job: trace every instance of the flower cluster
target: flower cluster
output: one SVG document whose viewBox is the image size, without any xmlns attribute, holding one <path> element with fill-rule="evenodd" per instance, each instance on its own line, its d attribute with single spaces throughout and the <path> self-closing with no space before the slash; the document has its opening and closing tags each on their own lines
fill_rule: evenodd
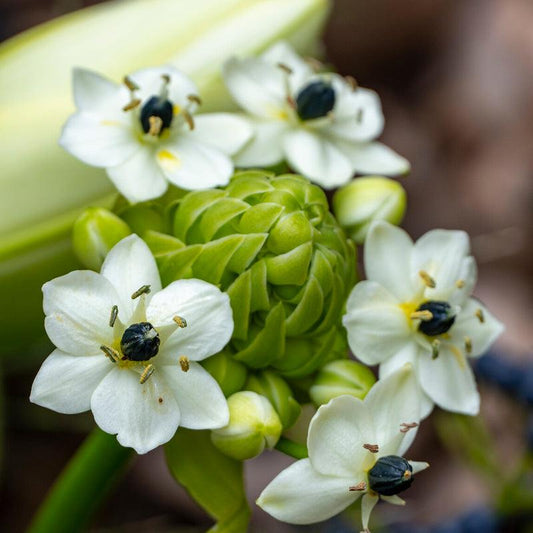
<svg viewBox="0 0 533 533">
<path fill-rule="evenodd" d="M 178 427 L 213 430 L 207 448 L 214 457 L 243 461 L 280 444 L 300 414 L 302 403 L 319 407 L 308 426 L 307 452 L 266 487 L 256 503 L 277 519 L 304 525 L 332 517 L 361 497 L 363 527 L 367 532 L 370 514 L 379 499 L 398 505 L 406 503 L 397 495 L 411 485 L 415 475 L 429 465 L 404 458 L 421 422 L 435 406 L 470 415 L 478 413 L 480 400 L 468 358 L 481 356 L 503 331 L 503 325 L 472 295 L 477 271 L 465 232 L 434 229 L 413 243 L 408 234 L 388 222 L 400 223 L 405 207 L 405 192 L 397 182 L 379 175 L 356 179 L 334 196 L 335 220 L 323 189 L 345 185 L 357 173 L 403 174 L 409 170 L 408 161 L 377 141 L 385 123 L 377 94 L 298 56 L 288 44 L 279 42 L 259 57 L 228 59 L 222 73 L 231 95 L 248 114 L 195 114 L 202 101 L 193 82 L 172 66 L 143 69 L 126 76 L 121 86 L 80 68 L 74 74 L 75 113 L 66 123 L 59 143 L 87 164 L 104 168 L 123 197 L 116 202 L 113 213 L 99 207 L 86 211 L 74 225 L 74 246 L 79 258 L 94 271 L 75 271 L 43 285 L 46 332 L 56 347 L 40 368 L 31 391 L 30 401 L 66 414 L 92 410 L 97 425 L 140 454 L 173 440 Z M 363 243 L 366 280 L 356 283 L 356 246 Z M 276 175 L 265 168 L 284 161 L 299 174 Z M 209 478 L 194 494 L 212 491 Z M 379 365 L 379 381 L 365 365 Z M 235 166 L 264 168 L 233 173 Z M 348 359 L 348 345 L 361 363 Z"/>
</svg>

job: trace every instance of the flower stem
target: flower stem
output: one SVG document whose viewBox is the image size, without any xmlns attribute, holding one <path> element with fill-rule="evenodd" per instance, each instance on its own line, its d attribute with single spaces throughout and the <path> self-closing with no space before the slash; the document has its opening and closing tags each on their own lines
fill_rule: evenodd
<svg viewBox="0 0 533 533">
<path fill-rule="evenodd" d="M 59 478 L 52 487 L 29 528 L 27 533 L 69 533 L 79 531 L 87 524 L 100 503 L 110 491 L 132 455 L 132 449 L 120 446 L 113 435 L 108 434 L 96 428 L 87 438 L 63 471 Z"/>
<path fill-rule="evenodd" d="M 308 458 L 308 451 L 306 446 L 295 442 L 291 440 L 284 437 L 281 437 L 275 447 L 279 451 L 294 458 L 299 459 Z"/>
</svg>

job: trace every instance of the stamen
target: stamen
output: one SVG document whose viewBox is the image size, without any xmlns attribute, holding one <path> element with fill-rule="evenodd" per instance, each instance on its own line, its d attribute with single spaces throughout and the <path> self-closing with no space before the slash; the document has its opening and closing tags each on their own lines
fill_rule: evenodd
<svg viewBox="0 0 533 533">
<path fill-rule="evenodd" d="M 132 92 L 138 90 L 139 88 L 137 84 L 127 76 L 125 76 L 123 81 L 127 88 Z"/>
<path fill-rule="evenodd" d="M 165 84 L 169 84 L 170 82 L 170 76 L 167 74 L 162 74 L 162 76 L 161 76 Z"/>
<path fill-rule="evenodd" d="M 465 348 L 466 352 L 469 354 L 471 353 L 473 348 L 472 343 L 472 341 L 470 337 L 466 336 L 464 340 Z"/>
<path fill-rule="evenodd" d="M 475 316 L 479 319 L 480 323 L 484 323 L 485 321 L 485 317 L 482 309 L 480 308 L 478 308 L 475 313 Z"/>
<path fill-rule="evenodd" d="M 140 105 L 141 104 L 141 100 L 136 98 L 134 99 L 133 99 L 121 109 L 125 112 L 126 112 L 134 109 Z"/>
<path fill-rule="evenodd" d="M 431 311 L 427 310 L 418 310 L 420 311 L 415 311 L 410 314 L 410 317 L 412 320 L 419 319 L 423 321 L 431 321 L 433 318 L 433 314 Z"/>
<path fill-rule="evenodd" d="M 178 316 L 174 316 L 173 319 L 173 320 L 180 328 L 184 328 L 187 327 L 187 323 L 185 319 L 182 317 Z"/>
<path fill-rule="evenodd" d="M 356 80 L 353 76 L 348 75 L 344 77 L 346 78 L 345 79 L 348 83 L 354 92 L 358 87 L 358 84 Z"/>
<path fill-rule="evenodd" d="M 158 136 L 162 129 L 163 125 L 163 121 L 160 117 L 156 116 L 150 116 L 148 120 L 149 120 L 149 129 L 148 134 L 152 136 Z"/>
<path fill-rule="evenodd" d="M 363 481 L 354 486 L 350 486 L 349 489 L 349 491 L 365 491 L 367 487 L 367 484 Z"/>
<path fill-rule="evenodd" d="M 151 292 L 150 287 L 150 285 L 143 285 L 131 295 L 131 299 L 135 299 L 142 295 L 143 294 L 147 294 Z"/>
<path fill-rule="evenodd" d="M 441 343 L 439 339 L 434 339 L 431 345 L 432 349 L 432 359 L 436 359 L 439 355 L 440 351 L 440 345 Z"/>
<path fill-rule="evenodd" d="M 111 362 L 115 363 L 121 359 L 119 352 L 114 349 L 114 348 L 103 345 L 102 346 L 101 344 L 100 349 L 111 361 Z"/>
<path fill-rule="evenodd" d="M 152 364 L 148 364 L 142 373 L 140 377 L 139 382 L 140 384 L 144 384 L 150 377 L 154 372 L 155 368 Z"/>
<path fill-rule="evenodd" d="M 190 102 L 195 103 L 200 106 L 201 104 L 202 106 L 202 101 L 200 97 L 199 96 L 194 94 L 189 94 L 191 95 L 187 95 L 187 98 Z"/>
<path fill-rule="evenodd" d="M 184 110 L 183 113 L 184 118 L 191 131 L 194 130 L 195 126 L 194 121 L 192 116 L 188 111 Z"/>
<path fill-rule="evenodd" d="M 460 279 L 456 281 L 455 284 L 458 289 L 463 289 L 466 283 L 464 280 Z"/>
<path fill-rule="evenodd" d="M 292 74 L 293 72 L 291 68 L 285 64 L 280 62 L 281 63 L 277 63 L 277 67 L 278 67 L 282 70 L 287 74 Z"/>
<path fill-rule="evenodd" d="M 188 371 L 190 367 L 190 363 L 188 357 L 184 356 L 181 356 L 179 359 L 179 363 L 182 371 L 185 372 L 187 372 Z"/>
<path fill-rule="evenodd" d="M 426 286 L 430 288 L 434 288 L 436 287 L 436 283 L 434 279 L 425 271 L 420 269 L 419 274 Z"/>
<path fill-rule="evenodd" d="M 118 314 L 118 306 L 116 305 L 114 305 L 111 310 L 111 312 L 109 322 L 109 326 L 112 327 L 113 327 L 117 318 Z"/>
<path fill-rule="evenodd" d="M 363 444 L 363 448 L 371 452 L 372 453 L 378 453 L 379 451 L 379 446 L 376 444 Z"/>
<path fill-rule="evenodd" d="M 412 475 L 412 472 L 408 470 L 406 470 L 403 475 L 403 477 L 406 481 L 407 480 L 411 479 Z"/>
<path fill-rule="evenodd" d="M 400 432 L 405 434 L 406 433 L 411 429 L 418 427 L 418 423 L 412 422 L 414 423 L 404 423 L 400 424 L 401 427 Z"/>
</svg>

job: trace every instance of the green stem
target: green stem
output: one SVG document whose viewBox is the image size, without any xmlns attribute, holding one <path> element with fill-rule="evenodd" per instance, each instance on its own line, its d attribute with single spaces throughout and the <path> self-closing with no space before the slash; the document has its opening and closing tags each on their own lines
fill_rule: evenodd
<svg viewBox="0 0 533 533">
<path fill-rule="evenodd" d="M 113 435 L 108 434 L 96 428 L 88 437 L 73 457 L 51 489 L 29 528 L 27 533 L 70 533 L 81 531 L 88 522 L 100 503 L 109 492 L 125 466 L 132 453 L 131 449 L 120 446 Z"/>
<path fill-rule="evenodd" d="M 302 459 L 308 457 L 308 451 L 306 446 L 295 442 L 291 440 L 284 437 L 281 437 L 275 447 L 279 451 L 293 457 L 297 459 Z"/>
</svg>

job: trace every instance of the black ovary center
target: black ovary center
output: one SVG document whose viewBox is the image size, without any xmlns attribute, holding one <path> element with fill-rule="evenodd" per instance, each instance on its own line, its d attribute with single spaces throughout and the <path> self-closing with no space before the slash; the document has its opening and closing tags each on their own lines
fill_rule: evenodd
<svg viewBox="0 0 533 533">
<path fill-rule="evenodd" d="M 165 100 L 157 96 L 152 96 L 142 107 L 140 115 L 140 119 L 144 133 L 148 133 L 150 130 L 150 117 L 159 117 L 162 121 L 162 126 L 159 134 L 166 128 L 170 127 L 173 117 L 173 105 L 169 100 Z"/>
<path fill-rule="evenodd" d="M 452 326 L 455 320 L 455 315 L 453 315 L 451 307 L 447 302 L 441 301 L 426 301 L 417 308 L 417 311 L 422 311 L 426 310 L 432 312 L 433 317 L 430 321 L 421 321 L 418 329 L 426 335 L 431 336 L 439 335 L 447 332 Z"/>
<path fill-rule="evenodd" d="M 373 467 L 369 470 L 368 475 L 369 488 L 380 495 L 390 496 L 397 494 L 409 488 L 413 481 L 412 467 L 407 460 L 401 457 L 392 455 L 379 458 Z"/>
<path fill-rule="evenodd" d="M 319 118 L 325 116 L 334 108 L 335 102 L 335 93 L 332 86 L 322 81 L 316 81 L 308 85 L 300 91 L 296 98 L 297 113 L 301 120 L 309 120 Z"/>
<path fill-rule="evenodd" d="M 124 358 L 133 361 L 146 361 L 157 355 L 160 344 L 160 339 L 157 332 L 149 322 L 142 322 L 133 324 L 126 329 L 121 340 L 121 350 Z"/>
</svg>

